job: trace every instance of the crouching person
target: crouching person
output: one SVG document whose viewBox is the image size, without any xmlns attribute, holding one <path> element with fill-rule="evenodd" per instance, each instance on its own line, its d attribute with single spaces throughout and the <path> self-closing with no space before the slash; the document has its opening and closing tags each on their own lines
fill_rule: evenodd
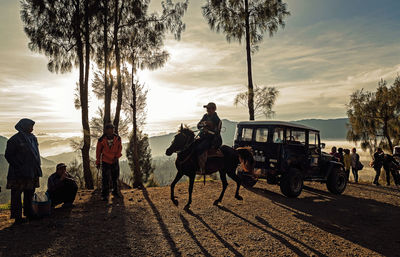
<svg viewBox="0 0 400 257">
<path fill-rule="evenodd" d="M 72 208 L 77 193 L 78 187 L 76 182 L 71 175 L 67 172 L 66 168 L 67 166 L 63 163 L 59 163 L 56 167 L 56 172 L 51 175 L 48 180 L 48 191 L 53 207 L 63 203 L 63 208 Z"/>
<path fill-rule="evenodd" d="M 104 134 L 99 138 L 96 149 L 96 166 L 98 169 L 102 166 L 102 199 L 107 202 L 108 198 L 110 189 L 110 177 L 111 179 L 113 189 L 112 193 L 114 197 L 121 198 L 118 187 L 119 171 L 119 159 L 122 155 L 122 146 L 121 139 L 118 135 L 114 134 L 114 128 L 113 124 L 107 124 L 105 127 Z"/>
</svg>

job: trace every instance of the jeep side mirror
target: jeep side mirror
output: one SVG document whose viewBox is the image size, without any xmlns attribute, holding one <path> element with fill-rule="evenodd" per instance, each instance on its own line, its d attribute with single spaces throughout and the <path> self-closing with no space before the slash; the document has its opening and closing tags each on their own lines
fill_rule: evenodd
<svg viewBox="0 0 400 257">
<path fill-rule="evenodd" d="M 324 149 L 325 149 L 326 145 L 325 143 L 321 143 L 321 148 Z"/>
</svg>

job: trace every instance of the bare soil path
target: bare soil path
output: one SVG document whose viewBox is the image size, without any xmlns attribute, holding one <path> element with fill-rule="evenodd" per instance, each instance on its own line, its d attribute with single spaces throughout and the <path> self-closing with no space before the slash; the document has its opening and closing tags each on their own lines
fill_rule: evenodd
<svg viewBox="0 0 400 257">
<path fill-rule="evenodd" d="M 208 182 L 205 186 L 201 183 L 195 183 L 192 208 L 190 212 L 186 212 L 182 209 L 187 199 L 187 183 L 178 184 L 176 190 L 181 205 L 177 208 L 169 201 L 169 187 L 151 188 L 146 191 L 136 190 L 126 190 L 122 192 L 124 199 L 110 199 L 109 203 L 102 202 L 97 191 L 80 191 L 75 208 L 71 211 L 56 209 L 51 217 L 14 227 L 8 219 L 8 211 L 0 212 L 0 257 L 7 256 L 200 256 L 325 256 L 400 256 L 400 192 L 393 188 L 380 188 L 363 184 L 350 184 L 342 196 L 336 196 L 329 193 L 323 184 L 315 183 L 307 183 L 305 189 L 298 199 L 285 198 L 279 191 L 279 187 L 260 182 L 251 191 L 241 188 L 242 202 L 234 199 L 234 183 L 230 183 L 221 206 L 212 206 L 213 201 L 218 197 L 221 187 L 220 182 Z"/>
</svg>

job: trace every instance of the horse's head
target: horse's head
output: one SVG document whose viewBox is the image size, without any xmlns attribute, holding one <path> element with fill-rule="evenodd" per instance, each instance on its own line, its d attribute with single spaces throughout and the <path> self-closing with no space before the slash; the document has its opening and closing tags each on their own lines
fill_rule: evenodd
<svg viewBox="0 0 400 257">
<path fill-rule="evenodd" d="M 174 138 L 170 146 L 166 151 L 166 156 L 171 156 L 173 153 L 182 151 L 183 150 L 191 144 L 194 140 L 194 132 L 187 127 L 188 126 L 183 126 L 183 124 L 181 124 L 180 128 Z"/>
</svg>

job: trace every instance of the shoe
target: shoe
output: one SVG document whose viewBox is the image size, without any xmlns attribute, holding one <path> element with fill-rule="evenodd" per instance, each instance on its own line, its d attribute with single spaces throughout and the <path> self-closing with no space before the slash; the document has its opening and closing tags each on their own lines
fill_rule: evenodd
<svg viewBox="0 0 400 257">
<path fill-rule="evenodd" d="M 374 184 L 377 186 L 382 186 L 378 183 Z"/>
<path fill-rule="evenodd" d="M 14 225 L 19 225 L 27 222 L 27 219 L 23 218 L 16 218 L 14 222 Z"/>
<path fill-rule="evenodd" d="M 75 207 L 76 206 L 72 203 L 64 203 L 62 206 L 62 208 L 67 209 L 71 209 Z"/>
<path fill-rule="evenodd" d="M 120 192 L 112 192 L 112 195 L 116 198 L 122 198 L 122 196 L 118 193 Z"/>
<path fill-rule="evenodd" d="M 390 186 L 390 184 L 386 184 L 386 186 Z"/>
</svg>

